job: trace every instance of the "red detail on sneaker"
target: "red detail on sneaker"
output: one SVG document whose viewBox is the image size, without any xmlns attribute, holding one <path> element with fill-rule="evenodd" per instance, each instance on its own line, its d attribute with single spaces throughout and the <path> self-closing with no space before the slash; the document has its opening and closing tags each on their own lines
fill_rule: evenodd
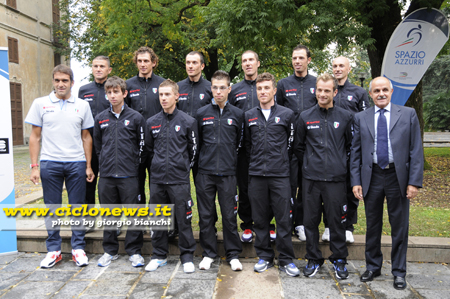
<svg viewBox="0 0 450 299">
<path fill-rule="evenodd" d="M 62 254 L 60 254 L 56 257 L 55 264 L 58 262 L 62 260 Z"/>
<path fill-rule="evenodd" d="M 270 230 L 270 234 L 275 234 L 275 231 L 274 230 Z"/>
<path fill-rule="evenodd" d="M 244 232 L 244 234 L 252 234 L 252 230 L 250 229 L 245 229 Z"/>
</svg>

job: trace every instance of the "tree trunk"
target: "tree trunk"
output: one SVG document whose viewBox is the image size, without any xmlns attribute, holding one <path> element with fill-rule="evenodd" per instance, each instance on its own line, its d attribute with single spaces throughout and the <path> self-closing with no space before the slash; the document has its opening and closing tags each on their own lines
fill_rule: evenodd
<svg viewBox="0 0 450 299">
<path fill-rule="evenodd" d="M 415 109 L 419 120 L 422 140 L 423 140 L 424 132 L 423 108 L 423 88 L 422 79 L 417 85 L 413 92 L 405 104 L 405 106 L 407 106 Z"/>
</svg>

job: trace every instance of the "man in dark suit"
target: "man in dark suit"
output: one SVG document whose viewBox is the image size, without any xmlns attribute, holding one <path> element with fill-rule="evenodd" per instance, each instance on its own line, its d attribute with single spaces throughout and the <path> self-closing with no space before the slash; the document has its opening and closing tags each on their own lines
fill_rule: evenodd
<svg viewBox="0 0 450 299">
<path fill-rule="evenodd" d="M 397 290 L 406 288 L 406 257 L 408 241 L 409 209 L 409 201 L 417 195 L 418 189 L 422 187 L 423 173 L 423 153 L 419 122 L 415 110 L 410 108 L 390 103 L 393 90 L 391 82 L 385 77 L 376 77 L 370 84 L 370 89 L 369 93 L 376 105 L 355 115 L 354 130 L 351 157 L 351 181 L 355 197 L 360 200 L 364 199 L 367 225 L 365 254 L 366 260 L 366 270 L 361 277 L 362 282 L 372 281 L 374 277 L 381 275 L 381 269 L 383 257 L 381 250 L 381 240 L 384 198 L 386 197 L 392 238 L 392 273 L 394 277 L 394 286 Z"/>
</svg>

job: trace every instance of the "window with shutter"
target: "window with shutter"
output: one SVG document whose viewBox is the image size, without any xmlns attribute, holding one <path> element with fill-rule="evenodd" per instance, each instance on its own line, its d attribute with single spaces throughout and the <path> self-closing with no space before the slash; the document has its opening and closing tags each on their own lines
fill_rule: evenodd
<svg viewBox="0 0 450 299">
<path fill-rule="evenodd" d="M 8 37 L 8 48 L 9 58 L 9 62 L 18 63 L 19 63 L 18 42 L 18 40 L 14 38 L 10 37 Z"/>
<path fill-rule="evenodd" d="M 8 6 L 12 8 L 17 9 L 17 7 L 16 0 L 7 0 L 7 4 L 6 2 L 7 6 Z"/>
<path fill-rule="evenodd" d="M 12 130 L 13 134 L 13 145 L 24 145 L 23 136 L 23 127 L 22 94 L 22 87 L 20 83 L 16 83 L 10 82 L 10 87 L 11 109 Z"/>
</svg>

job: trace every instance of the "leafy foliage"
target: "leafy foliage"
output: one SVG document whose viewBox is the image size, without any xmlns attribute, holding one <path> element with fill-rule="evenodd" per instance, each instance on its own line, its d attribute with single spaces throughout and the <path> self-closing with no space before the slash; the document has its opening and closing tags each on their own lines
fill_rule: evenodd
<svg viewBox="0 0 450 299">
<path fill-rule="evenodd" d="M 429 97 L 428 101 L 424 103 L 424 119 L 425 123 L 430 129 L 435 130 L 450 130 L 450 92 L 445 93 L 440 93 L 436 95 Z"/>
</svg>

